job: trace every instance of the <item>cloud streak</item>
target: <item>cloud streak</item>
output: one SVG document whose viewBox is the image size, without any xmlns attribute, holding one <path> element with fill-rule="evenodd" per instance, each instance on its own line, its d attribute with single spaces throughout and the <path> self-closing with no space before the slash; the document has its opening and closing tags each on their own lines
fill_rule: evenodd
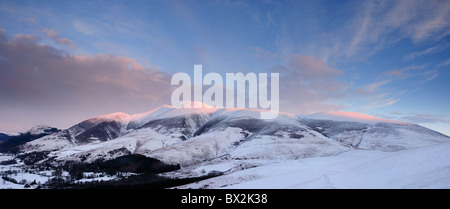
<svg viewBox="0 0 450 209">
<path fill-rule="evenodd" d="M 354 58 L 370 56 L 389 45 L 407 39 L 417 44 L 427 41 L 438 44 L 423 51 L 409 54 L 405 56 L 405 60 L 410 60 L 423 55 L 444 50 L 442 46 L 437 43 L 450 34 L 450 2 L 438 0 L 429 1 L 411 0 L 401 0 L 397 1 L 383 0 L 380 1 L 370 1 L 358 2 L 353 5 L 354 11 L 358 11 L 353 16 L 350 21 L 339 30 L 335 32 L 338 36 L 334 38 L 332 44 L 327 51 L 334 58 Z"/>
<path fill-rule="evenodd" d="M 396 120 L 405 121 L 413 123 L 426 123 L 430 124 L 435 123 L 449 123 L 450 121 L 447 116 L 443 115 L 436 115 L 428 113 L 405 113 L 397 111 L 396 111 L 388 113 L 392 115 L 390 118 L 392 118 Z"/>
<path fill-rule="evenodd" d="M 72 48 L 75 49 L 77 48 L 76 44 L 67 38 L 64 38 L 60 36 L 56 30 L 56 29 L 52 28 L 54 29 L 44 29 L 38 30 L 49 38 L 56 42 L 56 43 L 64 45 Z"/>
</svg>

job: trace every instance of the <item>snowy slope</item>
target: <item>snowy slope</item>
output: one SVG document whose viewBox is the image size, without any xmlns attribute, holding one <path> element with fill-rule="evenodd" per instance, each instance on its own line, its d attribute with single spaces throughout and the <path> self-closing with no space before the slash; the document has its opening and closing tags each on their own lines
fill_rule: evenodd
<svg viewBox="0 0 450 209">
<path fill-rule="evenodd" d="M 195 183 L 183 186 L 178 188 L 247 188 L 259 189 L 284 188 L 292 189 L 301 188 L 450 188 L 450 148 L 450 143 L 441 144 L 394 152 L 368 151 L 355 150 L 347 152 L 334 156 L 311 158 L 273 163 L 232 173 Z M 196 168 L 199 170 L 208 170 L 209 166 Z"/>
<path fill-rule="evenodd" d="M 350 146 L 356 149 L 388 151 L 395 151 L 426 146 L 435 144 L 444 143 L 449 141 L 449 137 L 432 130 L 413 124 L 383 119 L 359 113 L 343 112 L 328 112 L 302 116 L 297 116 L 300 122 L 313 129 L 319 132 L 325 136 Z"/>
<path fill-rule="evenodd" d="M 37 125 L 33 127 L 24 133 L 30 133 L 32 135 L 37 135 L 47 133 L 55 132 L 58 130 L 55 128 L 51 127 L 47 125 Z"/>
</svg>

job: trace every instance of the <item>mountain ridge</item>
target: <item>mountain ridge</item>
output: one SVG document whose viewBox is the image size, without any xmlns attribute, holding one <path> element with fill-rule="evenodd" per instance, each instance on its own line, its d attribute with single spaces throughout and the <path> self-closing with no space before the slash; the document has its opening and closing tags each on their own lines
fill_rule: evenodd
<svg viewBox="0 0 450 209">
<path fill-rule="evenodd" d="M 260 119 L 260 110 L 240 108 L 181 108 L 165 105 L 143 113 L 131 115 L 124 113 L 113 113 L 90 118 L 63 130 L 44 131 L 43 135 L 32 135 L 31 132 L 40 133 L 41 129 L 46 130 L 46 126 L 36 126 L 16 141 L 14 137 L 0 143 L 0 151 L 15 153 L 19 162 L 45 169 L 49 167 L 54 169 L 63 168 L 82 168 L 86 165 L 92 169 L 96 164 L 109 161 L 114 162 L 124 159 L 132 159 L 132 156 L 140 156 L 144 159 L 150 159 L 176 169 L 158 175 L 169 178 L 196 178 L 221 175 L 227 176 L 257 167 L 265 167 L 270 168 L 272 163 L 291 162 L 301 162 L 308 159 L 333 159 L 342 156 L 351 156 L 366 153 L 370 157 L 374 153 L 378 156 L 392 156 L 387 153 L 407 153 L 418 148 L 445 145 L 450 142 L 450 137 L 418 125 L 382 119 L 360 113 L 342 112 L 323 113 L 304 116 L 281 112 L 276 119 Z M 226 182 L 241 182 L 242 179 L 227 178 Z M 247 180 L 258 178 L 252 174 Z M 127 166 L 134 166 L 133 162 L 128 162 Z M 401 158 L 406 161 L 405 154 Z"/>
<path fill-rule="evenodd" d="M 313 156 L 332 155 L 350 149 L 361 149 L 387 151 L 395 151 L 449 141 L 448 137 L 439 133 L 417 125 L 378 118 L 360 113 L 346 112 L 328 112 L 303 116 L 286 113 L 280 113 L 276 119 L 259 119 L 260 111 L 266 110 L 238 108 L 178 108 L 168 105 L 164 105 L 147 112 L 131 115 L 124 113 L 115 113 L 94 117 L 81 122 L 65 130 L 28 142 L 21 146 L 21 150 L 26 152 L 35 151 L 50 151 L 52 156 L 61 161 L 86 159 L 90 161 L 101 159 L 110 159 L 128 153 L 141 154 L 171 163 L 193 164 L 206 160 L 210 160 L 227 154 L 239 159 L 260 158 L 266 158 L 270 159 L 281 158 L 292 159 Z M 279 157 L 270 152 L 274 150 L 281 153 Z"/>
</svg>

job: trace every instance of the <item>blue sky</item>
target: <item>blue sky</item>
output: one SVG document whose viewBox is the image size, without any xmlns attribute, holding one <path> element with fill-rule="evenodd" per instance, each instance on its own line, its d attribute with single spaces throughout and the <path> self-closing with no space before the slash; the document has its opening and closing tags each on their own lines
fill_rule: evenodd
<svg viewBox="0 0 450 209">
<path fill-rule="evenodd" d="M 21 52 L 37 59 L 24 60 L 35 72 L 50 73 L 47 79 L 31 77 L 25 69 L 19 73 L 7 74 L 9 68 L 1 67 L 6 79 L 34 84 L 43 90 L 39 94 L 46 98 L 54 98 L 49 102 L 27 96 L 28 90 L 20 90 L 4 83 L 0 92 L 0 112 L 10 121 L 0 123 L 0 130 L 11 131 L 22 131 L 38 121 L 63 128 L 91 116 L 121 111 L 132 114 L 149 110 L 169 101 L 170 93 L 155 93 L 155 89 L 169 89 L 170 75 L 176 72 L 193 73 L 193 64 L 202 64 L 204 72 L 280 72 L 281 110 L 299 114 L 336 110 L 360 112 L 386 118 L 421 124 L 449 135 L 450 131 L 449 89 L 450 67 L 450 1 L 419 1 L 415 0 L 395 1 L 258 1 L 254 0 L 242 1 L 223 0 L 195 1 L 14 1 L 0 1 L 0 26 L 7 48 L 1 51 L 1 63 L 17 59 L 12 54 L 17 43 L 29 43 L 22 49 L 41 48 L 40 56 L 33 56 L 33 50 Z M 72 69 L 96 67 L 82 72 L 86 74 L 92 73 L 103 82 L 102 86 L 72 71 L 73 81 L 63 81 L 69 77 L 59 73 L 56 66 Z M 148 78 L 159 77 L 161 82 L 149 84 L 140 78 L 141 69 Z M 117 63 L 112 68 L 122 66 L 133 73 L 119 69 L 108 70 L 102 62 Z M 62 120 L 53 115 L 55 111 L 63 113 L 68 119 Z M 99 105 L 98 97 L 113 104 Z M 83 89 L 74 84 L 70 87 L 66 87 L 73 82 L 83 83 Z M 53 61 L 52 54 L 61 58 Z M 132 83 L 134 88 L 126 86 L 127 82 Z M 62 96 L 73 93 L 73 98 Z M 122 75 L 114 78 L 113 73 Z M 26 119 L 27 123 L 19 123 Z"/>
</svg>

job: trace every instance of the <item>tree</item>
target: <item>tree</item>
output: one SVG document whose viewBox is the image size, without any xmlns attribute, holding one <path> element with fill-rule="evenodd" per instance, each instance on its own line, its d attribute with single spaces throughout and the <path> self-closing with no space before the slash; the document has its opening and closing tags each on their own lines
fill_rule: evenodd
<svg viewBox="0 0 450 209">
<path fill-rule="evenodd" d="M 63 172 L 61 168 L 56 169 L 53 173 L 52 173 L 54 177 L 59 178 L 63 177 L 62 176 L 62 172 Z"/>
</svg>

